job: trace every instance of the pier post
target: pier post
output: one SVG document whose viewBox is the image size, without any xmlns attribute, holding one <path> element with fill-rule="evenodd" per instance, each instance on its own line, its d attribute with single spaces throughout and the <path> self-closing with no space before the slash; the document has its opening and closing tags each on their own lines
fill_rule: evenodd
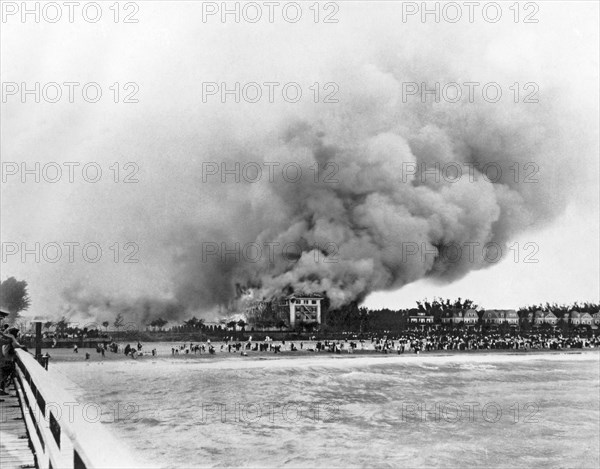
<svg viewBox="0 0 600 469">
<path fill-rule="evenodd" d="M 40 322 L 35 322 L 35 357 L 41 364 L 41 358 L 42 338 L 42 323 Z"/>
<path fill-rule="evenodd" d="M 44 369 L 48 370 L 49 355 L 46 352 L 43 356 L 41 352 L 43 339 L 42 336 L 42 322 L 35 322 L 35 353 L 34 357 L 38 362 Z"/>
</svg>

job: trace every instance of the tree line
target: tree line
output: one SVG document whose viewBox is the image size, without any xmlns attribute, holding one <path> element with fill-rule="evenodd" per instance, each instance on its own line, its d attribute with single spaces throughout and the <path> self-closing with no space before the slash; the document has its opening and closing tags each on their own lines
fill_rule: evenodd
<svg viewBox="0 0 600 469">
<path fill-rule="evenodd" d="M 472 300 L 467 298 L 447 299 L 436 297 L 416 302 L 416 308 L 394 309 L 369 309 L 353 302 L 340 308 L 331 308 L 329 300 L 325 295 L 322 302 L 322 325 L 315 321 L 296 324 L 295 330 L 306 332 L 317 330 L 360 332 L 397 331 L 410 327 L 410 316 L 422 311 L 432 316 L 434 324 L 439 325 L 445 315 L 472 309 L 478 310 L 480 317 L 483 310 Z M 206 325 L 204 319 L 195 316 L 169 328 L 170 331 L 205 331 L 209 332 L 238 331 L 246 332 L 247 330 L 277 328 L 282 331 L 290 329 L 286 310 L 270 302 L 254 315 L 250 324 L 243 320 L 230 320 L 222 319 L 218 325 Z M 554 313 L 558 319 L 558 327 L 568 328 L 569 324 L 565 324 L 563 320 L 564 315 L 573 311 L 594 314 L 600 312 L 600 304 L 591 302 L 575 302 L 571 304 L 546 303 L 537 304 L 520 307 L 517 311 L 520 329 L 529 330 L 532 326 L 532 313 L 539 311 Z M 9 311 L 9 321 L 17 319 L 20 312 L 28 309 L 31 304 L 26 281 L 10 277 L 0 283 L 0 306 Z M 54 325 L 56 332 L 61 334 L 84 335 L 90 336 L 99 335 L 101 331 L 99 327 L 71 327 L 67 318 L 63 317 L 56 322 L 48 321 L 43 326 L 48 332 Z M 106 335 L 111 324 L 117 332 L 125 325 L 125 318 L 122 312 L 118 312 L 112 322 L 105 320 L 101 324 Z M 170 321 L 158 316 L 146 325 L 156 331 L 163 331 Z M 549 326 L 543 323 L 542 328 Z"/>
</svg>

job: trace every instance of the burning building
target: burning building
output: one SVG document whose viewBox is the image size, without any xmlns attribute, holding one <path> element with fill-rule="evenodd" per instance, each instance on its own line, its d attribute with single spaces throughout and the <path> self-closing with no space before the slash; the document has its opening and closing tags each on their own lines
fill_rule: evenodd
<svg viewBox="0 0 600 469">
<path fill-rule="evenodd" d="M 290 327 L 294 327 L 298 323 L 321 324 L 321 303 L 323 299 L 322 297 L 315 295 L 293 294 L 280 300 L 280 307 L 288 310 Z"/>
<path fill-rule="evenodd" d="M 259 301 L 255 301 L 248 305 L 245 311 L 245 315 L 249 323 L 264 328 L 285 326 L 290 328 L 294 328 L 298 325 L 309 325 L 313 326 L 322 322 L 322 303 L 324 298 L 318 294 L 312 294 L 294 293 L 290 295 L 277 297 L 269 301 L 265 300 Z"/>
</svg>

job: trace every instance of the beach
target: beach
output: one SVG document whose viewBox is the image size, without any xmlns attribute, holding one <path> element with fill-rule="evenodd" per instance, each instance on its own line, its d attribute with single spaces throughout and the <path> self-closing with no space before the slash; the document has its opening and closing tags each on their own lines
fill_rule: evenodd
<svg viewBox="0 0 600 469">
<path fill-rule="evenodd" d="M 63 380 L 95 423 L 107 426 L 135 451 L 154 461 L 159 467 L 349 467 L 457 467 L 462 465 L 496 467 L 545 467 L 549 466 L 598 467 L 599 355 L 597 350 L 527 352 L 501 351 L 388 355 L 373 353 L 340 355 L 331 353 L 239 354 L 143 356 L 135 359 L 107 352 L 104 360 L 91 353 L 89 361 L 84 358 L 85 351 L 51 350 L 50 372 Z"/>
</svg>

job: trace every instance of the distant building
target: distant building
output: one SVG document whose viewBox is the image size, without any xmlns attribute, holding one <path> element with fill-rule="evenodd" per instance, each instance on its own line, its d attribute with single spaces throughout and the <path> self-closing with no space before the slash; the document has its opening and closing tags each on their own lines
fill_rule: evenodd
<svg viewBox="0 0 600 469">
<path fill-rule="evenodd" d="M 38 315 L 29 319 L 28 328 L 29 331 L 35 331 L 35 324 L 38 322 L 42 323 L 42 325 L 47 331 L 52 330 L 50 329 L 56 330 L 56 324 L 53 322 L 51 317 L 47 316 L 42 316 Z M 89 324 L 81 327 L 87 327 L 91 329 L 93 325 L 96 326 L 92 328 L 98 328 L 98 325 L 94 323 Z M 44 327 L 46 323 L 50 323 L 48 329 Z"/>
<path fill-rule="evenodd" d="M 448 311 L 443 313 L 441 317 L 441 322 L 444 324 L 466 324 L 471 325 L 479 323 L 479 317 L 476 311 L 471 309 L 464 311 Z"/>
<path fill-rule="evenodd" d="M 545 314 L 543 311 L 539 310 L 534 313 L 534 325 L 538 325 L 538 326 L 544 323 L 545 319 Z"/>
<path fill-rule="evenodd" d="M 534 325 L 539 326 L 543 324 L 548 324 L 553 326 L 557 324 L 559 318 L 553 313 L 539 310 L 535 312 L 534 319 Z"/>
<path fill-rule="evenodd" d="M 596 312 L 598 313 L 593 314 L 593 324 L 597 326 L 600 326 L 600 312 Z"/>
<path fill-rule="evenodd" d="M 415 311 L 410 314 L 409 318 L 409 322 L 413 324 L 432 324 L 434 320 L 434 316 L 423 311 Z"/>
<path fill-rule="evenodd" d="M 293 294 L 280 300 L 280 306 L 286 306 L 289 310 L 289 319 L 290 327 L 294 327 L 296 323 L 314 323 L 321 324 L 322 315 L 321 312 L 321 303 L 323 299 L 322 297 L 315 295 L 301 295 Z"/>
<path fill-rule="evenodd" d="M 221 326 L 221 328 L 226 328 L 226 322 L 228 321 L 204 321 L 204 323 L 203 323 L 206 329 L 207 328 L 218 329 L 219 326 Z"/>
<path fill-rule="evenodd" d="M 553 313 L 551 312 L 547 312 L 544 318 L 544 321 L 546 324 L 555 325 L 557 324 L 558 320 L 557 316 Z"/>
<path fill-rule="evenodd" d="M 519 324 L 519 316 L 514 309 L 495 309 L 483 312 L 483 322 L 487 324 L 501 324 L 506 323 L 515 326 Z"/>
<path fill-rule="evenodd" d="M 490 310 L 484 312 L 483 317 L 483 322 L 487 324 L 498 324 L 507 323 L 511 325 L 518 325 L 519 320 L 519 316 L 515 310 Z"/>
<path fill-rule="evenodd" d="M 482 318 L 482 322 L 486 324 L 497 324 L 498 322 L 498 315 L 496 311 L 491 310 L 489 311 L 485 311 L 483 314 Z"/>
<path fill-rule="evenodd" d="M 316 294 L 308 294 L 296 293 L 291 295 L 279 297 L 269 301 L 265 300 L 255 302 L 246 309 L 246 316 L 250 325 L 256 325 L 263 328 L 277 328 L 279 324 L 287 323 L 289 327 L 293 327 L 297 324 L 322 324 L 322 306 L 323 296 Z"/>
<path fill-rule="evenodd" d="M 455 325 L 463 323 L 463 315 L 462 311 L 457 311 L 453 313 L 453 315 L 452 320 Z"/>
<path fill-rule="evenodd" d="M 444 324 L 452 324 L 453 322 L 453 313 L 448 311 L 447 311 L 443 313 L 441 317 L 441 322 Z"/>
<path fill-rule="evenodd" d="M 519 317 L 517 312 L 515 311 L 517 310 L 503 310 L 501 311 L 500 312 L 500 317 L 502 320 L 502 322 L 506 322 L 510 325 L 518 325 L 519 321 Z"/>
<path fill-rule="evenodd" d="M 591 326 L 593 322 L 593 318 L 590 314 L 586 312 L 582 312 L 581 314 L 580 312 L 580 324 L 583 325 L 587 325 Z"/>
<path fill-rule="evenodd" d="M 474 325 L 478 323 L 479 321 L 479 316 L 475 310 L 473 309 L 469 309 L 464 313 L 463 320 L 464 323 Z"/>
</svg>

